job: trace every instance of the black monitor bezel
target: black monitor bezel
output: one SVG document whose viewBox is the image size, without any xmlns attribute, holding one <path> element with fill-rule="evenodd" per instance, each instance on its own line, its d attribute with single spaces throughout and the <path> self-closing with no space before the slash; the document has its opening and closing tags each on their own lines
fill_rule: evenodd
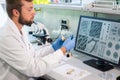
<svg viewBox="0 0 120 80">
<path fill-rule="evenodd" d="M 81 18 L 84 18 L 82 17 L 87 18 L 96 19 L 109 21 L 116 22 L 120 23 L 120 21 L 111 19 L 102 18 L 98 17 L 88 16 L 81 15 L 79 18 L 79 21 L 76 35 L 75 45 L 74 50 L 83 54 L 93 57 L 97 59 L 104 60 L 106 62 L 110 63 L 114 65 L 120 66 L 120 57 L 119 55 L 119 60 L 118 64 L 105 59 L 92 55 L 89 54 L 85 52 L 77 50 L 76 47 L 77 37 L 79 34 L 79 30 L 81 22 Z"/>
</svg>

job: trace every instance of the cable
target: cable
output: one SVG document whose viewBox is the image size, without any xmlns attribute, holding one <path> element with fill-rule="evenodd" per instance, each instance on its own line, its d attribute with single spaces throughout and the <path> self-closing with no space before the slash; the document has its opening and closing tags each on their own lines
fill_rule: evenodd
<svg viewBox="0 0 120 80">
<path fill-rule="evenodd" d="M 60 27 L 60 31 L 58 35 L 53 42 L 58 38 L 60 37 L 58 36 L 60 36 L 63 29 L 61 28 L 63 27 Z"/>
</svg>

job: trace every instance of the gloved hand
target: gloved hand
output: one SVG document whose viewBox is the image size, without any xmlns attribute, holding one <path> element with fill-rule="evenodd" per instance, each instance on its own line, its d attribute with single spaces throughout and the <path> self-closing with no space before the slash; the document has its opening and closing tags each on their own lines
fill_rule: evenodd
<svg viewBox="0 0 120 80">
<path fill-rule="evenodd" d="M 74 35 L 70 36 L 69 38 L 65 40 L 62 46 L 66 48 L 66 51 L 68 51 L 74 48 L 75 46 L 75 38 L 72 36 Z"/>
<path fill-rule="evenodd" d="M 61 47 L 63 44 L 64 40 L 62 40 L 62 36 L 60 37 L 54 42 L 53 42 L 52 46 L 55 51 L 60 48 L 61 48 Z"/>
</svg>

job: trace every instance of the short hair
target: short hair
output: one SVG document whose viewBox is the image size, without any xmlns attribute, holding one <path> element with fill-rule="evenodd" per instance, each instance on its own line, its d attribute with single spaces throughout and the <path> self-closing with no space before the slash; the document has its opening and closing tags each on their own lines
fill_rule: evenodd
<svg viewBox="0 0 120 80">
<path fill-rule="evenodd" d="M 10 18 L 13 16 L 12 10 L 15 9 L 16 9 L 20 12 L 21 12 L 21 8 L 22 4 L 21 0 L 6 0 L 6 7 L 7 13 Z M 24 1 L 32 2 L 34 0 L 26 0 Z"/>
</svg>

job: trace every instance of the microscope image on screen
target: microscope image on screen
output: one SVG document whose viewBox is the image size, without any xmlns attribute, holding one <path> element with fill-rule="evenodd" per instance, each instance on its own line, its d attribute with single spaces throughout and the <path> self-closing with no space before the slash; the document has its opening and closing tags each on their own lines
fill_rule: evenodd
<svg viewBox="0 0 120 80">
<path fill-rule="evenodd" d="M 80 31 L 81 29 L 80 34 L 82 34 L 78 36 L 78 43 L 80 43 L 76 46 L 79 46 L 77 48 L 85 51 L 90 53 L 94 52 L 95 54 L 97 50 L 96 51 L 98 43 L 100 36 L 100 35 L 102 24 L 101 22 L 92 21 L 91 24 L 88 23 L 88 24 L 87 23 L 87 21 L 83 21 L 83 23 L 81 25 Z M 85 26 L 87 25 L 91 25 L 89 26 L 91 27 L 87 26 L 89 27 Z M 86 29 L 87 28 L 89 29 Z"/>
<path fill-rule="evenodd" d="M 90 29 L 89 36 L 96 38 L 100 38 L 100 34 L 102 25 L 102 22 L 92 21 Z"/>
<path fill-rule="evenodd" d="M 106 19 L 92 17 L 86 16 L 81 16 L 79 22 L 78 29 L 76 37 L 76 41 L 75 50 L 81 52 L 82 52 L 89 55 L 97 58 L 101 60 L 104 60 L 114 64 L 119 64 L 119 59 L 120 55 L 119 57 L 120 47 L 120 22 L 110 20 Z"/>
</svg>

